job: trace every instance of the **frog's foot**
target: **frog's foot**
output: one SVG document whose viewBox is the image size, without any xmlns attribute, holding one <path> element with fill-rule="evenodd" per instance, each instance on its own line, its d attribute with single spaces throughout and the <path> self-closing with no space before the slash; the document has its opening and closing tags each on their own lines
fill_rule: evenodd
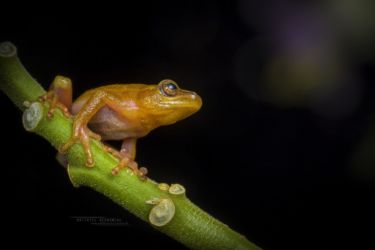
<svg viewBox="0 0 375 250">
<path fill-rule="evenodd" d="M 91 167 L 93 167 L 95 163 L 93 157 L 91 148 L 90 143 L 90 138 L 101 141 L 101 139 L 100 135 L 96 134 L 89 130 L 86 126 L 83 126 L 76 130 L 78 131 L 74 133 L 74 134 L 59 150 L 60 154 L 65 152 L 72 146 L 77 143 L 80 143 L 83 147 L 86 158 L 86 166 Z"/>
<path fill-rule="evenodd" d="M 120 161 L 118 165 L 114 168 L 112 169 L 112 173 L 113 175 L 117 175 L 121 169 L 123 169 L 127 167 L 131 169 L 138 177 L 139 179 L 144 181 L 145 180 L 147 179 L 147 176 L 146 176 L 148 172 L 147 168 L 143 167 L 138 168 L 138 163 L 133 160 L 128 159 L 130 158 L 124 157 L 120 160 Z"/>
<path fill-rule="evenodd" d="M 39 97 L 38 100 L 38 101 L 43 102 L 41 103 L 48 102 L 49 104 L 49 109 L 47 115 L 47 116 L 50 120 L 53 116 L 56 109 L 57 108 L 59 108 L 63 113 L 65 117 L 69 118 L 72 116 L 71 115 L 67 107 L 59 101 L 58 96 L 55 92 L 54 90 L 50 90 L 45 94 Z"/>
<path fill-rule="evenodd" d="M 104 144 L 104 149 L 105 151 L 110 153 L 121 161 L 119 163 L 115 168 L 112 169 L 112 173 L 113 175 L 117 175 L 121 170 L 121 169 L 125 169 L 127 167 L 131 169 L 141 180 L 146 180 L 148 171 L 147 168 L 143 167 L 138 168 L 138 164 L 131 157 L 126 151 L 126 150 L 122 149 L 121 151 L 118 151 L 109 146 L 105 145 Z"/>
</svg>

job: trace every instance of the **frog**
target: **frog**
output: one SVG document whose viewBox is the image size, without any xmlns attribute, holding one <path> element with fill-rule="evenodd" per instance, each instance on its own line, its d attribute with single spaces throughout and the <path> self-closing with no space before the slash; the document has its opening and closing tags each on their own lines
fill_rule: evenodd
<svg viewBox="0 0 375 250">
<path fill-rule="evenodd" d="M 48 118 L 52 118 L 56 109 L 59 108 L 65 116 L 73 118 L 73 129 L 72 134 L 68 141 L 59 148 L 59 154 L 65 154 L 73 144 L 81 144 L 85 154 L 85 165 L 92 168 L 95 164 L 90 142 L 90 138 L 104 142 L 111 140 L 122 140 L 120 151 L 106 144 L 102 144 L 104 150 L 110 153 L 119 160 L 118 165 L 111 171 L 113 175 L 117 175 L 121 169 L 128 167 L 140 177 L 144 177 L 148 173 L 145 167 L 138 168 L 138 164 L 135 160 L 136 152 L 136 144 L 138 139 L 145 136 L 158 127 L 173 124 L 190 116 L 200 110 L 202 103 L 201 97 L 196 93 L 192 91 L 181 89 L 176 82 L 170 79 L 165 79 L 156 84 L 133 83 L 125 84 L 119 83 L 100 86 L 86 91 L 73 102 L 72 98 L 73 88 L 71 79 L 65 76 L 57 75 L 51 84 L 49 90 L 38 100 L 42 102 L 49 102 Z"/>
</svg>

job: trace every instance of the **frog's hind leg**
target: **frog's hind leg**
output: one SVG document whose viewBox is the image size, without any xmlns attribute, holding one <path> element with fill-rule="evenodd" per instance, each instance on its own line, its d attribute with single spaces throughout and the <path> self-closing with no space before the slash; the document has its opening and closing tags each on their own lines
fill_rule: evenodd
<svg viewBox="0 0 375 250">
<path fill-rule="evenodd" d="M 50 105 L 48 113 L 48 117 L 51 118 L 53 115 L 56 108 L 60 108 L 65 116 L 70 117 L 70 113 L 72 105 L 72 83 L 70 79 L 66 77 L 57 75 L 50 86 L 49 91 L 44 95 L 39 98 L 39 101 L 43 102 L 48 101 Z"/>
<path fill-rule="evenodd" d="M 112 175 L 117 175 L 120 170 L 125 168 L 128 167 L 139 176 L 140 179 L 144 180 L 146 179 L 147 169 L 144 167 L 138 168 L 138 164 L 135 160 L 136 150 L 136 139 L 134 138 L 128 138 L 123 140 L 122 146 L 120 151 L 118 151 L 109 146 L 105 145 L 105 150 L 113 155 L 120 160 L 119 164 L 112 170 Z"/>
</svg>

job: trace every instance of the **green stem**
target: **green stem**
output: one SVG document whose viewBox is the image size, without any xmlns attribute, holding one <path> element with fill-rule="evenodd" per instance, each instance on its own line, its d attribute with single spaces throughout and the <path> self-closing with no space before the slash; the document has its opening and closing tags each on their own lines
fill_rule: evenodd
<svg viewBox="0 0 375 250">
<path fill-rule="evenodd" d="M 20 62 L 17 56 L 17 50 L 15 46 L 9 42 L 2 42 L 0 48 L 0 81 L 1 79 L 0 86 L 1 90 L 12 100 L 15 105 L 22 110 L 24 110 L 23 102 L 26 100 L 33 101 L 45 93 L 45 91 L 40 84 L 37 83 L 26 70 Z"/>
<path fill-rule="evenodd" d="M 152 226 L 156 229 L 179 241 L 187 247 L 197 249 L 260 249 L 243 236 L 231 229 L 226 225 L 212 217 L 195 205 L 183 194 L 176 195 L 160 188 L 157 183 L 149 179 L 142 181 L 129 170 L 122 171 L 114 177 L 110 171 L 119 163 L 113 156 L 103 150 L 100 142 L 92 140 L 91 144 L 96 165 L 92 169 L 85 166 L 85 156 L 81 146 L 77 144 L 71 147 L 67 154 L 69 165 L 67 169 L 70 178 L 74 186 L 87 186 L 105 195 L 141 219 L 151 224 L 148 218 L 153 205 L 148 204 L 147 201 L 158 199 L 170 199 L 175 207 L 174 217 L 165 226 Z M 36 102 L 37 98 L 45 92 L 41 86 L 29 75 L 20 62 L 16 54 L 16 49 L 14 45 L 8 42 L 0 44 L 0 87 L 19 108 L 24 110 L 24 102 L 35 102 L 24 112 L 23 119 L 24 127 L 29 131 L 39 134 L 51 143 L 57 149 L 68 140 L 72 131 L 72 119 L 65 118 L 58 109 L 52 119 L 48 119 L 46 115 L 47 106 Z"/>
</svg>

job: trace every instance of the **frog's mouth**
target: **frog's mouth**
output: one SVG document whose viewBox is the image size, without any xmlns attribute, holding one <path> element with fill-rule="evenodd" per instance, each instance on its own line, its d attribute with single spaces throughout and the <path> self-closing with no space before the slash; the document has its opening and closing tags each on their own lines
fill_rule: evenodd
<svg viewBox="0 0 375 250">
<path fill-rule="evenodd" d="M 175 97 L 171 97 L 159 103 L 161 108 L 158 116 L 162 124 L 166 125 L 168 124 L 172 124 L 189 116 L 195 113 L 200 109 L 202 105 L 202 101 L 199 95 L 193 92 L 187 91 L 186 92 Z"/>
<path fill-rule="evenodd" d="M 183 90 L 179 90 L 178 96 L 174 97 L 170 97 L 160 102 L 161 106 L 168 109 L 182 110 L 183 109 L 190 110 L 195 112 L 199 110 L 201 108 L 202 104 L 202 100 L 200 96 L 194 92 Z"/>
</svg>

